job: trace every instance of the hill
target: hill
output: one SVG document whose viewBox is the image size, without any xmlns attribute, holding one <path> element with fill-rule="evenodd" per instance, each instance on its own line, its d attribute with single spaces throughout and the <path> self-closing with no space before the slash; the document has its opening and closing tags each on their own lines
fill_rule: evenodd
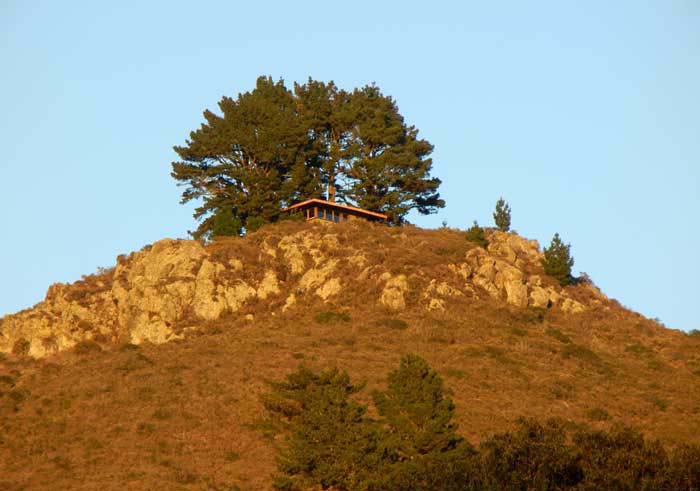
<svg viewBox="0 0 700 491">
<path fill-rule="evenodd" d="M 667 444 L 700 443 L 700 338 L 666 328 L 620 306 L 587 281 L 563 288 L 541 271 L 539 244 L 514 235 L 489 230 L 487 250 L 466 241 L 463 232 L 373 225 L 287 222 L 265 228 L 242 239 L 222 239 L 207 245 L 194 241 L 164 240 L 117 260 L 117 265 L 70 285 L 52 285 L 43 303 L 0 320 L 0 444 L 0 489 L 268 489 L 280 438 L 263 422 L 261 397 L 271 380 L 280 380 L 302 363 L 316 369 L 335 365 L 348 371 L 354 380 L 368 382 L 358 398 L 368 400 L 372 389 L 386 386 L 386 376 L 404 353 L 417 353 L 443 376 L 456 404 L 460 432 L 472 442 L 512 426 L 518 416 L 555 417 L 600 429 L 622 421 Z"/>
</svg>

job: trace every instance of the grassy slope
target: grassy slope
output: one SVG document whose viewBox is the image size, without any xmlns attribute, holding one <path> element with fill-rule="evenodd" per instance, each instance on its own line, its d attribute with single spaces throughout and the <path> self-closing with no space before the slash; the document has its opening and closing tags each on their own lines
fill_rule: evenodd
<svg viewBox="0 0 700 491">
<path fill-rule="evenodd" d="M 283 442 L 263 423 L 260 397 L 266 390 L 266 380 L 279 379 L 303 362 L 318 368 L 334 365 L 347 369 L 354 381 L 368 381 L 360 397 L 366 399 L 373 388 L 382 385 L 387 372 L 397 366 L 400 355 L 412 351 L 425 357 L 443 376 L 456 401 L 461 432 L 475 443 L 483 435 L 509 428 L 517 416 L 560 417 L 602 428 L 621 421 L 668 442 L 700 442 L 700 339 L 667 329 L 611 303 L 611 310 L 595 310 L 571 317 L 554 310 L 544 313 L 507 307 L 502 303 L 464 298 L 452 301 L 446 313 L 429 313 L 419 307 L 395 315 L 375 306 L 374 292 L 360 289 L 341 305 L 328 305 L 306 298 L 300 307 L 285 314 L 270 315 L 265 302 L 254 307 L 255 321 L 232 317 L 203 325 L 199 335 L 161 346 L 102 346 L 84 344 L 80 349 L 40 361 L 2 359 L 0 369 L 0 489 L 54 490 L 59 489 L 132 490 L 163 489 L 268 489 L 274 467 L 275 447 Z M 407 230 L 412 248 L 393 230 L 376 230 L 351 238 L 371 259 L 394 269 L 408 265 L 435 277 L 440 275 L 444 264 L 462 256 L 469 246 L 458 232 Z M 252 246 L 286 231 L 282 228 L 264 230 L 244 240 Z M 319 312 L 348 311 L 350 320 L 329 316 L 316 320 Z M 224 242 L 214 246 L 219 254 L 245 245 Z"/>
</svg>

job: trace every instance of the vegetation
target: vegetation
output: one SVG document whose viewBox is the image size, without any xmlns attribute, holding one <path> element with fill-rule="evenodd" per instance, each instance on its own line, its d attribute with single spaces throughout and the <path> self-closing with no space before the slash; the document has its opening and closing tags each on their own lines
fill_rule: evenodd
<svg viewBox="0 0 700 491">
<path fill-rule="evenodd" d="M 565 286 L 573 283 L 574 279 L 571 273 L 571 269 L 574 263 L 574 259 L 570 254 L 570 244 L 564 244 L 561 240 L 558 233 L 555 233 L 549 247 L 544 249 L 544 256 L 542 264 L 546 273 L 554 278 L 563 286 Z"/>
<path fill-rule="evenodd" d="M 341 322 L 349 322 L 351 319 L 350 314 L 346 312 L 323 311 L 316 314 L 315 319 L 317 323 L 324 324 L 335 324 Z"/>
<path fill-rule="evenodd" d="M 442 394 L 454 404 L 450 423 L 459 425 L 453 433 L 471 442 L 479 455 L 458 465 L 438 459 L 427 461 L 425 476 L 437 475 L 437 467 L 461 469 L 470 461 L 476 468 L 470 475 L 483 480 L 483 444 L 501 434 L 514 438 L 521 425 L 514 420 L 520 415 L 535 416 L 546 429 L 548 416 L 566 419 L 567 448 L 573 447 L 572 437 L 588 425 L 609 435 L 616 424 L 638 424 L 646 443 L 662 440 L 668 460 L 663 475 L 678 476 L 676 489 L 689 491 L 691 475 L 698 475 L 700 425 L 695 388 L 700 380 L 699 339 L 661 326 L 601 297 L 602 305 L 572 316 L 555 306 L 547 309 L 517 309 L 485 295 L 449 297 L 445 311 L 427 311 L 420 282 L 412 282 L 413 274 L 448 282 L 456 274 L 445 265 L 462 263 L 471 245 L 457 229 L 426 230 L 414 227 L 356 226 L 342 223 L 331 230 L 343 248 L 306 258 L 308 268 L 319 267 L 313 259 L 361 253 L 374 271 L 367 280 L 356 279 L 363 269 L 340 260 L 333 276 L 342 278 L 347 289 L 341 299 L 324 302 L 312 290 L 297 294 L 297 303 L 281 313 L 290 289 L 249 304 L 237 314 L 209 322 L 188 317 L 178 328 L 184 339 L 160 345 L 127 343 L 131 338 L 92 337 L 102 351 L 89 344 L 38 360 L 9 354 L 0 357 L 0 489 L 46 491 L 60 489 L 222 491 L 273 488 L 273 474 L 283 477 L 276 460 L 292 428 L 261 416 L 266 414 L 261 397 L 269 391 L 268 380 L 283 380 L 303 362 L 315 375 L 331 366 L 347 371 L 352 387 L 365 380 L 368 388 L 351 392 L 346 400 L 366 408 L 361 420 L 372 422 L 381 436 L 388 427 L 373 401 L 373 391 L 389 393 L 387 374 L 398 369 L 402 353 L 418 353 L 444 380 Z M 238 239 L 223 238 L 206 246 L 210 260 L 225 264 L 234 257 L 244 262 L 246 279 L 255 285 L 269 268 L 277 272 L 281 281 L 291 284 L 287 261 L 283 256 L 259 259 L 265 243 L 270 244 L 309 228 L 304 223 L 284 222 Z M 383 271 L 408 274 L 407 308 L 391 313 L 378 302 L 384 283 L 376 278 Z M 574 285 L 566 292 L 571 298 L 588 305 L 589 289 Z M 326 324 L 315 319 L 322 312 L 348 313 L 349 319 Z M 408 464 L 386 458 L 379 469 L 399 469 Z M 457 445 L 468 457 L 470 450 L 462 440 Z M 653 368 L 651 360 L 663 363 L 663 369 Z M 514 449 L 502 442 L 495 448 Z"/>
<path fill-rule="evenodd" d="M 351 490 L 381 490 L 404 489 L 421 490 L 466 489 L 472 478 L 463 472 L 472 464 L 473 448 L 456 434 L 456 426 L 453 422 L 454 404 L 444 393 L 442 380 L 423 359 L 415 355 L 403 356 L 399 368 L 389 374 L 389 385 L 387 391 L 374 391 L 373 401 L 382 419 L 374 420 L 366 416 L 366 407 L 353 402 L 349 397 L 357 391 L 344 371 L 330 369 L 315 373 L 303 366 L 288 376 L 284 382 L 272 384 L 273 391 L 265 402 L 266 408 L 289 426 L 289 441 L 279 460 L 278 467 L 281 474 L 276 478 L 275 488 L 284 490 L 307 489 L 315 487 Z"/>
<path fill-rule="evenodd" d="M 475 219 L 472 226 L 466 232 L 466 240 L 474 243 L 484 248 L 488 247 L 488 241 L 485 236 L 483 228 L 479 226 Z"/>
<path fill-rule="evenodd" d="M 430 214 L 445 205 L 438 192 L 440 180 L 430 176 L 432 145 L 419 137 L 416 128 L 405 123 L 394 100 L 372 85 L 348 91 L 339 88 L 332 82 L 309 80 L 304 84 L 295 84 L 292 91 L 281 81 L 275 82 L 269 77 L 259 77 L 254 89 L 235 98 L 223 97 L 219 103 L 220 115 L 208 110 L 204 112 L 205 123 L 191 134 L 185 145 L 173 147 L 181 160 L 172 163 L 172 177 L 187 187 L 182 196 L 182 203 L 202 199 L 193 216 L 202 222 L 192 236 L 234 235 L 259 228 L 262 224 L 277 221 L 282 208 L 304 199 L 326 196 L 344 203 L 387 214 L 391 223 L 402 223 L 410 210 L 414 209 L 423 214 Z"/>
<path fill-rule="evenodd" d="M 506 232 L 510 230 L 511 220 L 511 210 L 509 205 L 500 197 L 496 204 L 495 210 L 493 214 L 494 221 L 497 228 L 501 231 Z"/>
<path fill-rule="evenodd" d="M 367 407 L 352 401 L 351 396 L 357 392 L 346 373 L 335 369 L 315 373 L 303 366 L 288 376 L 285 382 L 272 384 L 273 390 L 266 403 L 267 410 L 287 422 L 289 439 L 278 463 L 277 489 L 292 490 L 314 489 L 363 490 L 523 490 L 530 489 L 583 491 L 603 489 L 630 490 L 665 490 L 692 489 L 700 485 L 700 445 L 684 445 L 669 453 L 658 441 L 645 439 L 641 433 L 629 427 L 615 426 L 610 431 L 592 430 L 553 419 L 541 423 L 535 419 L 520 418 L 516 430 L 499 433 L 482 440 L 478 448 L 472 446 L 456 433 L 456 425 L 452 422 L 455 406 L 444 390 L 442 380 L 419 355 L 405 355 L 398 368 L 389 374 L 387 391 L 374 391 L 373 400 L 380 419 L 367 417 Z M 590 418 L 598 421 L 610 419 L 606 411 L 596 408 L 590 411 Z"/>
</svg>

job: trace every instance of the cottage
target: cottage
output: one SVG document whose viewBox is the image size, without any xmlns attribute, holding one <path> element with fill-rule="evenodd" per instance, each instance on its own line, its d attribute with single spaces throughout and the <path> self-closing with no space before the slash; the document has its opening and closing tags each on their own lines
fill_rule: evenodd
<svg viewBox="0 0 700 491">
<path fill-rule="evenodd" d="M 310 199 L 291 206 L 282 210 L 283 212 L 292 213 L 301 213 L 307 221 L 319 219 L 335 222 L 339 222 L 360 219 L 368 221 L 385 221 L 388 219 L 387 215 L 337 203 L 320 199 Z"/>
</svg>

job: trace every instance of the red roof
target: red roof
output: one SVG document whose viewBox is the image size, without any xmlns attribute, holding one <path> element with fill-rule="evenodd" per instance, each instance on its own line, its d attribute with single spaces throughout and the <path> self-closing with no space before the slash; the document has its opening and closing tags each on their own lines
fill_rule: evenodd
<svg viewBox="0 0 700 491">
<path fill-rule="evenodd" d="M 340 204 L 320 199 L 309 199 L 286 208 L 281 211 L 289 211 L 307 206 L 313 204 L 317 204 L 341 210 L 347 210 L 385 220 L 389 219 L 387 215 L 370 211 L 364 209 Z"/>
</svg>

